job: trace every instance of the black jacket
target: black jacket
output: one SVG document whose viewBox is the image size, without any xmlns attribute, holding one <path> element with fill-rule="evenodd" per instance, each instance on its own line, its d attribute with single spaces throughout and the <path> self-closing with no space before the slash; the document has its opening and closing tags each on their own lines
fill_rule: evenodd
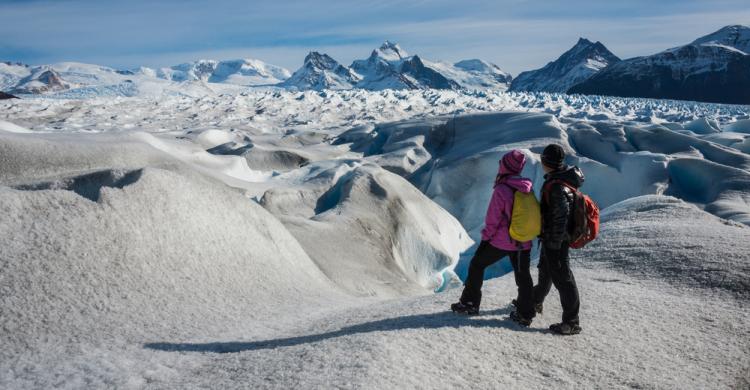
<svg viewBox="0 0 750 390">
<path fill-rule="evenodd" d="M 571 220 L 571 214 L 576 195 L 567 187 L 559 183 L 549 183 L 555 180 L 561 180 L 571 185 L 575 188 L 579 188 L 584 183 L 584 175 L 577 166 L 569 167 L 566 166 L 560 170 L 548 173 L 545 177 L 541 202 L 542 222 L 542 241 L 545 246 L 551 249 L 559 249 L 565 243 L 569 242 L 569 224 Z"/>
</svg>

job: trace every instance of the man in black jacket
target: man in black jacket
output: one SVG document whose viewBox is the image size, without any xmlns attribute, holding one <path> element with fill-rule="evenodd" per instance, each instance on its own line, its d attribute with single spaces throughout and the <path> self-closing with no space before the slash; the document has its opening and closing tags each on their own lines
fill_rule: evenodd
<svg viewBox="0 0 750 390">
<path fill-rule="evenodd" d="M 542 304 L 552 285 L 558 290 L 563 311 L 562 322 L 549 326 L 553 332 L 567 335 L 580 333 L 581 329 L 578 316 L 580 304 L 579 295 L 575 279 L 571 271 L 568 252 L 570 240 L 569 234 L 573 208 L 576 194 L 566 184 L 577 189 L 583 184 L 584 176 L 577 166 L 569 167 L 564 164 L 564 150 L 559 145 L 551 144 L 544 149 L 541 159 L 546 174 L 541 197 L 542 229 L 541 240 L 542 244 L 539 265 L 539 283 L 534 288 L 534 298 L 537 310 L 541 311 Z"/>
</svg>

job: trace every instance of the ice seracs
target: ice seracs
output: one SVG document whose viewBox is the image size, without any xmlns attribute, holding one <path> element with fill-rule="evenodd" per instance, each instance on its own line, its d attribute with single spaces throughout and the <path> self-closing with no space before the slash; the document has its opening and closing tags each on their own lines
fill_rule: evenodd
<svg viewBox="0 0 750 390">
<path fill-rule="evenodd" d="M 540 69 L 520 73 L 512 82 L 510 91 L 532 91 L 565 92 L 571 87 L 587 79 L 609 65 L 621 60 L 611 52 L 600 42 L 594 42 L 581 37 L 576 44 L 557 59 L 549 63 Z"/>
<path fill-rule="evenodd" d="M 473 243 L 457 220 L 402 178 L 370 162 L 347 159 L 339 159 L 313 163 L 278 176 L 268 184 L 272 187 L 263 194 L 260 203 L 280 220 L 297 239 L 309 255 L 329 278 L 347 292 L 359 296 L 389 297 L 435 290 L 443 284 L 446 275 L 453 275 L 453 268 L 460 254 Z"/>
<path fill-rule="evenodd" d="M 750 103 L 750 58 L 748 52 L 750 44 L 750 27 L 738 25 L 725 27 L 713 33 L 698 39 L 689 44 L 669 49 L 653 55 L 628 59 L 612 65 L 589 79 L 571 88 L 568 92 L 573 93 L 689 100 L 726 103 L 745 104 Z"/>
<path fill-rule="evenodd" d="M 567 386 L 667 388 L 747 387 L 750 253 L 750 170 L 748 106 L 543 93 L 454 90 L 365 90 L 289 91 L 276 88 L 238 88 L 236 93 L 210 91 L 223 83 L 159 81 L 181 93 L 65 99 L 55 95 L 0 101 L 0 313 L 0 388 L 94 387 L 409 388 L 509 388 Z M 537 156 L 551 142 L 565 146 L 571 164 L 580 165 L 588 178 L 583 188 L 603 207 L 601 237 L 571 258 L 582 290 L 583 336 L 563 341 L 545 330 L 559 320 L 560 308 L 555 292 L 527 332 L 508 321 L 509 301 L 518 294 L 512 276 L 486 282 L 485 314 L 469 319 L 446 312 L 456 293 L 430 294 L 437 285 L 460 284 L 451 271 L 460 253 L 459 272 L 473 252 L 466 249 L 480 229 L 500 157 L 508 149 L 520 149 L 529 158 L 524 173 L 539 191 L 543 175 Z M 511 266 L 506 260 L 487 275 L 498 276 Z M 194 85 L 207 88 L 201 95 L 186 94 Z M 138 75 L 113 72 L 117 76 L 138 79 Z M 554 362 L 539 372 L 539 362 Z M 477 365 L 477 353 L 488 357 Z"/>
</svg>

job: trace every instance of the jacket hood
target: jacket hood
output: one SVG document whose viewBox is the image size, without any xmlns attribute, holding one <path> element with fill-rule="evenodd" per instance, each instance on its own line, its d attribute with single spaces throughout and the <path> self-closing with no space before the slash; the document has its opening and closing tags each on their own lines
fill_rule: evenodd
<svg viewBox="0 0 750 390">
<path fill-rule="evenodd" d="M 523 193 L 528 193 L 532 191 L 533 185 L 532 180 L 518 176 L 507 176 L 500 181 L 500 184 L 505 184 L 514 189 Z"/>
<path fill-rule="evenodd" d="M 519 175 L 523 169 L 525 165 L 526 161 L 526 157 L 520 150 L 514 149 L 504 155 L 499 162 L 498 175 Z"/>
<path fill-rule="evenodd" d="M 550 180 L 562 180 L 576 188 L 580 188 L 583 184 L 585 180 L 584 176 L 581 170 L 576 166 L 568 167 L 570 166 L 565 166 L 560 170 L 548 173 L 545 177 L 545 179 Z"/>
</svg>

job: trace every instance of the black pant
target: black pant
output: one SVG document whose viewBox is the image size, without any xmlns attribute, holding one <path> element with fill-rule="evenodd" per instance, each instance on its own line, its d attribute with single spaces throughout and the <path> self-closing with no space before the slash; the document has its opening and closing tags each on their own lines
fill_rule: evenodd
<svg viewBox="0 0 750 390">
<path fill-rule="evenodd" d="M 517 300 L 519 313 L 526 318 L 530 319 L 535 316 L 535 312 L 533 308 L 533 281 L 530 274 L 530 250 L 514 251 L 507 251 L 496 248 L 486 241 L 483 241 L 478 248 L 473 257 L 470 263 L 469 270 L 460 301 L 465 304 L 470 302 L 479 308 L 482 294 L 481 290 L 484 278 L 484 272 L 487 267 L 502 259 L 504 256 L 509 256 L 514 272 L 515 279 L 518 289 L 518 295 Z"/>
<path fill-rule="evenodd" d="M 559 292 L 563 312 L 562 321 L 566 323 L 575 324 L 579 324 L 579 316 L 580 300 L 577 285 L 573 274 L 570 268 L 568 243 L 563 242 L 561 248 L 556 250 L 547 248 L 543 245 L 540 256 L 539 267 L 539 280 L 538 285 L 534 287 L 533 292 L 534 302 L 538 304 L 543 302 L 553 284 Z"/>
</svg>

